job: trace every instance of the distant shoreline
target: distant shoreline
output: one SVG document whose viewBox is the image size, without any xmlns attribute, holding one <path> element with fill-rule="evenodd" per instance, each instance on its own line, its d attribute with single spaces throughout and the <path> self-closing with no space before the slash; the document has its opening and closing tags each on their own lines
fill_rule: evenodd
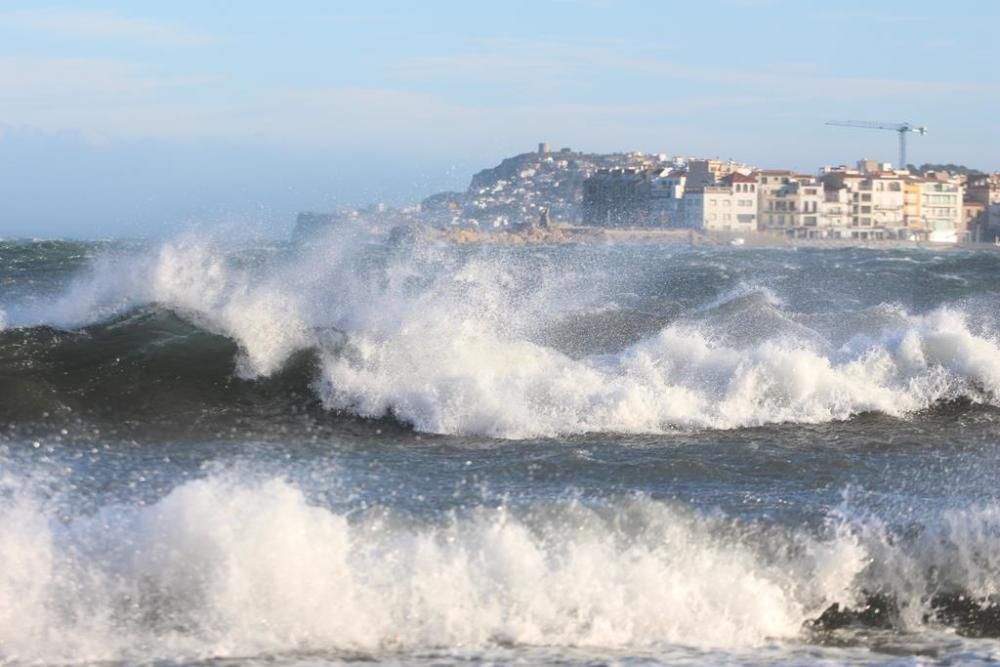
<svg viewBox="0 0 1000 667">
<path fill-rule="evenodd" d="M 903 248 L 945 250 L 979 250 L 1000 251 L 998 247 L 989 243 L 973 243 L 969 242 L 945 243 L 893 239 L 877 240 L 845 239 L 799 239 L 758 232 L 741 233 L 709 232 L 681 229 L 657 229 L 645 227 L 619 228 L 593 227 L 575 225 L 555 224 L 549 227 L 526 227 L 519 229 L 487 231 L 470 228 L 441 228 L 423 225 L 408 227 L 405 235 L 430 240 L 438 240 L 463 245 L 550 245 L 572 243 L 650 242 L 705 247 L 759 248 L 763 247 L 784 248 Z"/>
</svg>

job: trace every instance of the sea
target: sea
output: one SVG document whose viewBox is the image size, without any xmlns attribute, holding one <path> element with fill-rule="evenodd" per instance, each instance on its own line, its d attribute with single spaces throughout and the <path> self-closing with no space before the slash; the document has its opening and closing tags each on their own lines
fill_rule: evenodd
<svg viewBox="0 0 1000 667">
<path fill-rule="evenodd" d="M 738 247 L 653 243 L 469 246 L 341 233 L 300 242 L 236 239 L 201 230 L 163 241 L 0 241 L 0 665 L 532 665 L 987 664 L 1000 661 L 1000 252 L 938 247 Z"/>
</svg>

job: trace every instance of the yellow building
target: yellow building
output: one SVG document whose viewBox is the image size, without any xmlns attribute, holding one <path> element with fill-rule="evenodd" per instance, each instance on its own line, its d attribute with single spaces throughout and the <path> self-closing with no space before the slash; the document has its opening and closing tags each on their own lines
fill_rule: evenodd
<svg viewBox="0 0 1000 667">
<path fill-rule="evenodd" d="M 920 181 L 915 179 L 908 179 L 904 184 L 904 219 L 906 228 L 910 231 L 912 235 L 918 238 L 926 238 L 928 231 L 922 216 L 921 206 L 922 198 L 922 186 Z"/>
</svg>

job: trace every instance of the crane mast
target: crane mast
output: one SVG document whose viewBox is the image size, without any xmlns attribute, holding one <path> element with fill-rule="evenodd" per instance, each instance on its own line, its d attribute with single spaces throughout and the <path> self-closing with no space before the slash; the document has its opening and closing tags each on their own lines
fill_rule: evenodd
<svg viewBox="0 0 1000 667">
<path fill-rule="evenodd" d="M 829 121 L 825 124 L 832 126 L 895 131 L 899 137 L 899 162 L 896 168 L 905 169 L 907 165 L 906 154 L 907 135 L 911 133 L 916 133 L 922 135 L 926 135 L 928 131 L 926 127 L 920 126 L 916 126 L 908 122 L 900 123 L 888 123 L 873 121 Z"/>
</svg>

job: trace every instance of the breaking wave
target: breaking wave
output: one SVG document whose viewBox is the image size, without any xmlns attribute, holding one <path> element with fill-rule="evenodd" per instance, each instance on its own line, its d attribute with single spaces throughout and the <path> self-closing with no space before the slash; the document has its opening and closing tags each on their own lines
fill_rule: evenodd
<svg viewBox="0 0 1000 667">
<path fill-rule="evenodd" d="M 1000 349 L 992 322 L 973 321 L 957 303 L 915 314 L 893 305 L 831 315 L 829 327 L 795 311 L 770 287 L 743 282 L 686 293 L 667 282 L 653 300 L 629 295 L 614 269 L 597 262 L 584 266 L 566 249 L 516 254 L 459 248 L 366 246 L 350 239 L 313 246 L 282 257 L 238 257 L 200 239 L 185 239 L 136 256 L 106 256 L 57 299 L 18 308 L 7 304 L 0 362 L 0 409 L 13 419 L 64 408 L 84 411 L 103 404 L 101 393 L 121 396 L 120 410 L 148 397 L 149 409 L 172 410 L 258 400 L 280 405 L 291 393 L 335 411 L 370 418 L 392 418 L 425 432 L 517 438 L 598 432 L 656 433 L 678 429 L 724 429 L 786 422 L 813 423 L 842 420 L 871 410 L 899 417 L 956 399 L 992 404 L 1000 402 Z"/>
<path fill-rule="evenodd" d="M 313 653 L 367 655 L 448 647 L 474 650 L 500 646 L 588 647 L 650 649 L 671 645 L 733 649 L 802 638 L 837 609 L 862 608 L 874 594 L 892 601 L 892 624 L 901 630 L 940 625 L 933 597 L 951 593 L 976 609 L 989 607 L 999 594 L 1000 510 L 992 505 L 939 514 L 928 524 L 898 529 L 842 506 L 818 530 L 784 528 L 696 514 L 683 507 L 636 496 L 593 504 L 571 501 L 473 507 L 428 521 L 378 508 L 344 514 L 313 503 L 301 488 L 281 479 L 248 479 L 221 473 L 183 484 L 150 504 L 111 504 L 85 515 L 34 494 L 30 480 L 5 477 L 0 507 L 0 661 L 61 663 Z M 996 633 L 999 626 L 983 626 L 980 633 Z"/>
</svg>

